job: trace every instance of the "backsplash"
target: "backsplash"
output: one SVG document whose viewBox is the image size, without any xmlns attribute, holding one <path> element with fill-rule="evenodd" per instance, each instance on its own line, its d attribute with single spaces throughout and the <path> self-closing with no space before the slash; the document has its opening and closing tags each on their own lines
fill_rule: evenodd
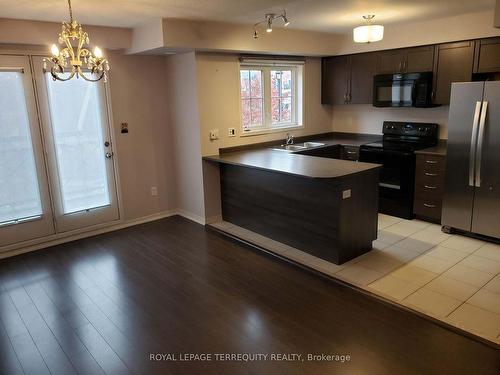
<svg viewBox="0 0 500 375">
<path fill-rule="evenodd" d="M 444 106 L 432 108 L 377 108 L 370 105 L 343 105 L 333 106 L 332 113 L 333 131 L 338 132 L 360 133 L 371 134 L 381 134 L 383 121 L 400 121 L 423 122 L 431 122 L 439 124 L 439 138 L 443 139 L 447 139 L 447 130 L 449 106 Z"/>
</svg>

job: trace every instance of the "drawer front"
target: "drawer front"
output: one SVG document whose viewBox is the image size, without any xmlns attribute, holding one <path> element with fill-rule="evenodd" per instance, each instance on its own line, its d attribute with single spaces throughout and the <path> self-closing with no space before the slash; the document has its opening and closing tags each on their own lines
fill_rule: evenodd
<svg viewBox="0 0 500 375">
<path fill-rule="evenodd" d="M 445 163 L 445 158 L 441 156 L 421 155 L 417 155 L 416 162 L 416 166 L 417 174 L 419 173 L 426 174 L 424 173 L 437 174 L 442 174 L 439 172 L 444 172 L 446 166 Z"/>
<path fill-rule="evenodd" d="M 441 218 L 442 201 L 444 190 L 446 160 L 444 156 L 424 155 L 417 155 L 416 166 L 415 191 L 414 208 L 414 213 L 419 216 L 429 218 L 439 222 Z"/>
<path fill-rule="evenodd" d="M 442 172 L 436 176 L 432 176 L 436 173 L 417 174 L 415 182 L 415 188 L 416 194 L 421 193 L 426 194 L 437 195 L 441 196 L 444 192 L 444 172 Z"/>
<path fill-rule="evenodd" d="M 342 149 L 342 159 L 346 160 L 350 160 L 355 161 L 359 160 L 359 149 L 358 147 L 350 146 L 343 146 Z"/>
<path fill-rule="evenodd" d="M 441 199 L 433 199 L 429 197 L 424 198 L 420 197 L 416 198 L 414 204 L 414 213 L 419 216 L 425 217 L 436 220 L 436 221 L 440 221 L 441 217 L 441 213 L 442 205 Z"/>
</svg>

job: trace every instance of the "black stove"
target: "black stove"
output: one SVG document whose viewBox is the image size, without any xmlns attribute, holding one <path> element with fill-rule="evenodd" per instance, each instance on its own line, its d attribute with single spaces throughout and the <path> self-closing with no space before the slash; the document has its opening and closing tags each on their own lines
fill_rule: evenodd
<svg viewBox="0 0 500 375">
<path fill-rule="evenodd" d="M 384 165 L 380 172 L 379 195 L 379 212 L 408 219 L 413 218 L 413 205 L 415 178 L 415 151 L 435 146 L 438 140 L 438 125 L 433 123 L 400 122 L 384 121 L 383 126 L 383 141 L 366 144 L 360 147 L 360 161 L 375 163 Z"/>
</svg>

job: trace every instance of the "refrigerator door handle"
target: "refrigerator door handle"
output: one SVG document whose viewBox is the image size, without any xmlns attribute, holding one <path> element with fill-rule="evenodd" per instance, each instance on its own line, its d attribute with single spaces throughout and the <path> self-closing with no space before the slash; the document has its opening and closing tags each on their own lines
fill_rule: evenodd
<svg viewBox="0 0 500 375">
<path fill-rule="evenodd" d="M 471 139 L 470 151 L 469 160 L 469 186 L 474 187 L 475 185 L 474 174 L 475 170 L 476 154 L 477 138 L 478 132 L 477 130 L 481 112 L 481 107 L 482 103 L 479 101 L 477 101 L 474 115 Z"/>
<path fill-rule="evenodd" d="M 488 101 L 483 101 L 479 125 L 478 139 L 476 155 L 476 160 L 475 169 L 476 173 L 475 180 L 475 187 L 481 187 L 481 169 L 482 153 L 484 137 L 485 126 L 488 106 Z"/>
</svg>

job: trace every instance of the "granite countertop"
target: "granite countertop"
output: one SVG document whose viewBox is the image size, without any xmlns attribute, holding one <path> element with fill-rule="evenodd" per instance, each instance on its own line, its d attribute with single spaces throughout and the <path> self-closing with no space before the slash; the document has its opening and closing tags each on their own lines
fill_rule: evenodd
<svg viewBox="0 0 500 375">
<path fill-rule="evenodd" d="M 418 154 L 427 155 L 442 156 L 446 156 L 447 152 L 447 141 L 442 139 L 441 139 L 436 146 L 416 151 L 415 153 Z"/>
<path fill-rule="evenodd" d="M 272 150 L 268 144 L 260 148 L 256 148 L 220 154 L 220 155 L 207 156 L 203 158 L 204 160 L 227 164 L 242 166 L 258 169 L 293 175 L 310 178 L 332 179 L 380 168 L 381 166 L 377 164 L 365 163 L 303 155 L 281 151 Z M 325 147 L 335 145 L 358 146 L 381 139 L 381 137 L 373 136 L 359 136 L 355 135 L 351 137 L 344 134 L 339 135 L 333 134 L 332 136 L 316 137 L 311 137 L 308 139 L 324 143 Z"/>
</svg>

